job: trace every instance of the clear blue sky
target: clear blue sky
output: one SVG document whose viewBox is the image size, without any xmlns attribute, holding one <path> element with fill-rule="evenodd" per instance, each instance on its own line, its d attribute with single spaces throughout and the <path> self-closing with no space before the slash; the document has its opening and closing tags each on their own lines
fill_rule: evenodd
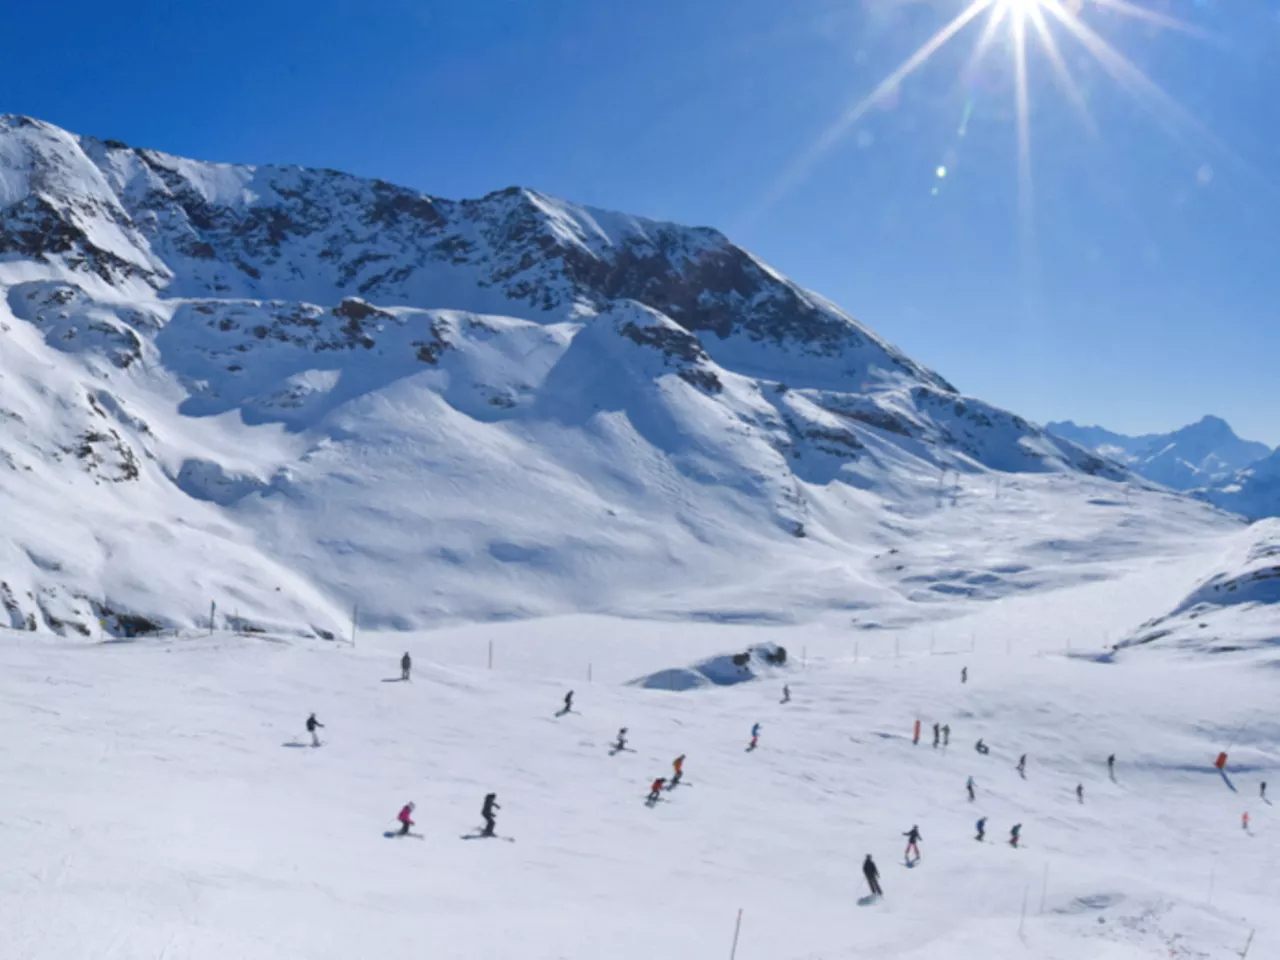
<svg viewBox="0 0 1280 960">
<path fill-rule="evenodd" d="M 962 81 L 960 73 L 983 28 L 978 20 L 870 111 L 787 191 L 762 208 L 792 165 L 830 124 L 964 7 L 963 0 L 310 0 L 11 3 L 0 65 L 0 111 L 31 114 L 70 129 L 205 159 L 325 166 L 392 180 L 445 197 L 474 196 L 515 183 L 579 201 L 721 229 L 802 283 L 817 289 L 963 389 L 1038 420 L 1070 418 L 1132 432 L 1169 429 L 1214 412 L 1247 436 L 1280 445 L 1280 315 L 1280 1 L 1269 0 L 1134 0 L 1215 34 L 1207 41 L 1156 28 L 1085 1 L 1081 18 L 1214 132 L 1220 143 L 1141 106 L 1061 27 L 1055 33 L 1098 132 L 1091 135 L 1034 37 L 1028 47 L 1032 187 L 1029 228 L 1021 230 L 1010 31 L 1002 28 L 985 66 Z"/>
</svg>

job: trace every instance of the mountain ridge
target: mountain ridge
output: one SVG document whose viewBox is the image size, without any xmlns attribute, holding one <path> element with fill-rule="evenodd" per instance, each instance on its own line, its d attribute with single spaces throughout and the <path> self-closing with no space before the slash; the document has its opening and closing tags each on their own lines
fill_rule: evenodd
<svg viewBox="0 0 1280 960">
<path fill-rule="evenodd" d="M 911 603 L 919 587 L 860 567 L 867 552 L 908 542 L 911 528 L 970 483 L 988 490 L 983 473 L 1067 475 L 1083 497 L 1092 479 L 1130 480 L 1126 470 L 957 389 L 818 295 L 801 288 L 711 228 L 688 228 L 577 205 L 513 187 L 474 201 L 450 201 L 326 170 L 210 164 L 73 135 L 41 122 L 8 116 L 0 121 L 0 370 L 0 469 L 9 468 L 5 510 L 31 518 L 0 537 L 0 569 L 14 626 L 85 632 L 101 620 L 118 632 L 126 616 L 165 626 L 199 623 L 217 597 L 222 616 L 288 630 L 339 632 L 353 602 L 371 623 L 401 629 L 453 619 L 522 617 L 569 610 L 623 610 L 643 594 L 674 608 L 721 606 L 733 617 L 755 602 L 751 583 L 800 582 L 825 570 L 815 609 Z M 963 592 L 993 596 L 1031 576 L 1015 562 Z M 784 590 L 767 616 L 793 615 Z M 742 568 L 748 557 L 771 558 L 756 571 Z"/>
</svg>

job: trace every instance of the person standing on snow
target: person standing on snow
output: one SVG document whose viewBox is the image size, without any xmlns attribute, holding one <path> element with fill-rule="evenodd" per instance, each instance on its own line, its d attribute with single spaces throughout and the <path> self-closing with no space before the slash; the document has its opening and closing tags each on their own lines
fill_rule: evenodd
<svg viewBox="0 0 1280 960">
<path fill-rule="evenodd" d="M 1083 784 L 1078 784 L 1076 789 L 1076 793 L 1077 797 L 1079 803 L 1083 804 Z"/>
<path fill-rule="evenodd" d="M 878 869 L 872 857 L 869 853 L 863 863 L 863 872 L 873 896 L 880 897 L 884 895 L 879 883 L 879 874 Z"/>
<path fill-rule="evenodd" d="M 317 728 L 322 728 L 325 726 L 317 720 L 315 713 L 311 713 L 306 722 L 306 728 L 312 739 L 312 746 L 317 747 L 321 745 L 316 732 Z"/>
<path fill-rule="evenodd" d="M 783 696 L 780 702 L 785 704 L 790 702 L 791 698 L 790 690 L 788 685 L 784 684 L 783 691 Z"/>
<path fill-rule="evenodd" d="M 401 681 L 409 681 L 412 663 L 410 655 L 407 651 L 403 655 L 400 662 L 401 672 Z"/>
<path fill-rule="evenodd" d="M 1011 829 L 1010 844 L 1015 848 L 1017 848 L 1020 838 L 1021 824 L 1017 823 Z"/>
<path fill-rule="evenodd" d="M 976 823 L 977 833 L 975 839 L 982 843 L 985 839 L 985 826 L 987 822 L 987 818 L 982 816 Z"/>
<path fill-rule="evenodd" d="M 962 668 L 961 674 L 961 678 L 962 684 L 967 684 L 968 673 L 967 666 Z"/>
<path fill-rule="evenodd" d="M 1247 811 L 1242 816 L 1242 828 L 1247 832 L 1249 828 L 1250 817 Z"/>
<path fill-rule="evenodd" d="M 409 802 L 400 811 L 397 818 L 401 825 L 399 835 L 404 836 L 409 834 L 411 828 L 414 824 L 412 818 L 412 814 L 415 808 L 414 802 Z"/>
<path fill-rule="evenodd" d="M 646 802 L 651 805 L 655 804 L 660 800 L 663 789 L 666 782 L 664 778 L 656 778 L 653 782 Z"/>
<path fill-rule="evenodd" d="M 976 800 L 975 794 L 975 782 L 972 776 L 970 776 L 967 781 L 966 786 L 970 803 Z"/>
<path fill-rule="evenodd" d="M 683 774 L 683 764 L 686 756 L 682 754 L 673 761 L 673 776 L 669 784 L 673 787 L 679 784 Z"/>
<path fill-rule="evenodd" d="M 942 730 L 944 748 L 949 746 L 950 729 L 949 725 L 943 725 Z"/>
<path fill-rule="evenodd" d="M 941 731 L 940 724 L 935 721 L 932 728 L 933 732 L 933 747 L 936 748 L 940 745 Z"/>
<path fill-rule="evenodd" d="M 979 753 L 983 755 L 989 754 L 989 748 L 981 738 L 975 743 L 975 750 Z"/>
<path fill-rule="evenodd" d="M 1114 753 L 1108 756 L 1107 762 L 1109 775 L 1113 781 L 1115 778 L 1114 770 L 1116 758 Z"/>
<path fill-rule="evenodd" d="M 1264 780 L 1261 784 L 1260 796 L 1262 800 L 1267 801 L 1266 792 L 1267 784 Z"/>
<path fill-rule="evenodd" d="M 625 727 L 619 729 L 616 742 L 613 747 L 614 752 L 620 752 L 626 749 L 626 740 L 627 728 Z"/>
<path fill-rule="evenodd" d="M 902 835 L 907 837 L 907 846 L 903 857 L 909 862 L 911 862 L 911 855 L 914 851 L 916 861 L 920 859 L 920 851 L 918 845 L 919 841 L 922 839 L 917 825 L 913 825 L 911 829 Z"/>
<path fill-rule="evenodd" d="M 757 721 L 753 726 L 751 730 L 751 738 L 749 748 L 754 750 L 758 745 L 758 741 L 760 730 L 760 725 Z"/>
<path fill-rule="evenodd" d="M 564 701 L 564 705 L 562 713 L 566 714 L 572 711 L 572 700 L 573 702 L 574 691 L 570 690 L 565 696 Z"/>
<path fill-rule="evenodd" d="M 919 719 L 914 720 L 913 737 L 913 745 L 919 745 L 921 723 Z"/>
<path fill-rule="evenodd" d="M 1016 768 L 1017 771 L 1024 780 L 1025 778 L 1025 771 L 1027 756 L 1028 755 L 1022 754 Z"/>
<path fill-rule="evenodd" d="M 485 825 L 482 831 L 482 836 L 493 836 L 496 825 L 494 811 L 502 809 L 496 802 L 496 793 L 491 792 L 485 796 L 482 809 L 482 816 L 485 821 Z"/>
</svg>

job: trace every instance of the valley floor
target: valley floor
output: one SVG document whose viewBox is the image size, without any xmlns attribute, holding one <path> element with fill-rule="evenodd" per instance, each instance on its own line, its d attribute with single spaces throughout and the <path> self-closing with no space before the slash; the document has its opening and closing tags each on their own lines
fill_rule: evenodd
<svg viewBox="0 0 1280 960">
<path fill-rule="evenodd" d="M 1259 783 L 1280 768 L 1275 666 L 1259 651 L 1205 658 L 1144 647 L 1109 662 L 1087 654 L 1162 608 L 1200 574 L 1204 558 L 1138 562 L 1114 580 L 975 606 L 975 614 L 893 635 L 835 625 L 773 628 L 575 617 L 419 634 L 359 634 L 355 645 L 227 636 L 93 645 L 5 632 L 0 646 L 0 955 L 28 960 L 442 958 L 697 958 L 728 955 L 738 909 L 743 910 L 739 960 L 877 958 L 1237 958 L 1255 929 L 1251 958 L 1280 953 L 1279 812 L 1259 799 Z M 786 643 L 792 662 L 755 682 L 674 693 L 626 682 L 763 640 Z M 649 782 L 685 753 L 687 780 L 650 810 L 643 802 Z M 470 841 L 485 793 L 498 793 L 498 832 L 516 842 Z M 422 840 L 383 839 L 401 805 L 414 799 Z M 868 905 L 859 865 L 869 852 L 880 865 L 885 900 Z M 924 838 L 921 865 L 902 868 L 903 832 L 918 823 Z M 313 709 L 324 724 L 322 748 L 307 747 L 302 722 Z M 407 645 L 417 658 L 412 682 L 399 682 L 397 660 Z M 607 753 L 618 727 L 628 726 L 634 752 Z M 948 749 L 930 746 L 934 720 L 952 727 Z M 569 687 L 576 689 L 574 714 L 553 717 Z M 1217 751 L 1230 749 L 1227 778 L 1211 767 Z M 989 816 L 987 843 L 974 842 L 977 817 Z M 1015 851 L 1004 841 L 1020 821 L 1025 845 Z M 760 749 L 745 751 L 753 723 L 762 724 Z M 1029 754 L 1025 781 L 1013 769 L 1019 754 Z M 977 802 L 965 798 L 966 777 L 976 778 Z M 1117 754 L 1116 781 L 1107 778 L 1107 754 Z M 993 748 L 985 758 L 972 749 L 980 736 Z M 910 743 L 917 717 L 925 737 Z M 785 681 L 794 700 L 777 702 Z"/>
</svg>

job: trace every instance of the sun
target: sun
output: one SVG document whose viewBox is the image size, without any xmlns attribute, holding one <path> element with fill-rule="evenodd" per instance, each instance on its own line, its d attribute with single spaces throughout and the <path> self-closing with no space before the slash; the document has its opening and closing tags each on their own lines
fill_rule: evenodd
<svg viewBox="0 0 1280 960">
<path fill-rule="evenodd" d="M 1210 134 L 1158 86 L 1085 21 L 1087 12 L 1100 11 L 1142 22 L 1157 29 L 1177 32 L 1201 39 L 1214 38 L 1181 20 L 1128 0 L 968 0 L 953 17 L 871 91 L 848 107 L 790 166 L 765 195 L 756 212 L 765 209 L 806 178 L 811 167 L 875 107 L 891 102 L 903 82 L 974 23 L 982 24 L 964 73 L 972 75 L 999 44 L 1011 55 L 1013 69 L 1020 207 L 1029 211 L 1031 192 L 1030 100 L 1027 64 L 1034 50 L 1048 61 L 1061 89 L 1091 133 L 1097 133 L 1085 99 L 1074 78 L 1059 42 L 1063 39 L 1080 47 L 1116 84 L 1159 115 L 1169 129 L 1190 128 L 1213 140 Z M 963 137 L 968 121 L 968 107 L 959 127 Z"/>
</svg>

